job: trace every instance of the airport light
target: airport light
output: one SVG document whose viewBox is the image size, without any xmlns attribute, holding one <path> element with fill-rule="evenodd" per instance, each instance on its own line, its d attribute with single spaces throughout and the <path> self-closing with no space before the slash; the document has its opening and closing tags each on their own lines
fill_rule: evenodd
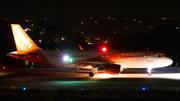
<svg viewBox="0 0 180 101">
<path fill-rule="evenodd" d="M 3 67 L 4 70 L 6 67 Z"/>
<path fill-rule="evenodd" d="M 23 87 L 23 90 L 26 90 L 26 87 Z"/>
<path fill-rule="evenodd" d="M 145 91 L 147 89 L 144 87 L 142 87 L 142 90 Z"/>
</svg>

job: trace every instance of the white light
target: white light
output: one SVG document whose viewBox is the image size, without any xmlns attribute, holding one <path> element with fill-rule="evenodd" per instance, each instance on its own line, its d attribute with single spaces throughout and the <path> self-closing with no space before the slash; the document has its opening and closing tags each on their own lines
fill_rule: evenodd
<svg viewBox="0 0 180 101">
<path fill-rule="evenodd" d="M 178 27 L 175 28 L 178 29 Z"/>
<path fill-rule="evenodd" d="M 151 72 L 152 68 L 148 68 L 147 71 L 149 74 Z"/>
<path fill-rule="evenodd" d="M 25 32 L 29 31 L 28 30 L 28 28 L 24 29 Z"/>
<path fill-rule="evenodd" d="M 67 56 L 64 56 L 63 60 L 64 58 L 64 61 L 68 61 L 69 60 L 69 56 L 65 55 Z"/>
</svg>

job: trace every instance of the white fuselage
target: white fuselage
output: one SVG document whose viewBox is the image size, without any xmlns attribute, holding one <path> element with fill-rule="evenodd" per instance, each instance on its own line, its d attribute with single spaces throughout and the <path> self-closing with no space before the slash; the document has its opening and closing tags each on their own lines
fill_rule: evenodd
<svg viewBox="0 0 180 101">
<path fill-rule="evenodd" d="M 64 67 L 68 66 L 69 67 L 73 67 L 78 65 L 81 63 L 87 63 L 91 65 L 92 64 L 105 64 L 107 61 L 113 63 L 113 64 L 117 64 L 121 65 L 122 68 L 156 68 L 168 66 L 172 64 L 173 62 L 170 58 L 166 57 L 163 55 L 157 55 L 159 54 L 153 55 L 148 55 L 148 56 L 144 54 L 131 56 L 130 55 L 126 56 L 122 56 L 121 51 L 113 51 L 105 53 L 104 53 L 97 51 L 67 51 L 69 52 L 62 51 L 62 53 L 61 54 L 56 51 L 49 51 L 43 50 L 42 53 L 49 62 L 54 66 L 60 67 Z M 65 56 L 66 55 L 72 58 L 74 58 L 72 59 L 77 62 L 70 64 L 68 64 L 70 63 L 63 60 L 63 56 Z M 112 53 L 117 53 L 114 55 L 112 55 Z"/>
</svg>

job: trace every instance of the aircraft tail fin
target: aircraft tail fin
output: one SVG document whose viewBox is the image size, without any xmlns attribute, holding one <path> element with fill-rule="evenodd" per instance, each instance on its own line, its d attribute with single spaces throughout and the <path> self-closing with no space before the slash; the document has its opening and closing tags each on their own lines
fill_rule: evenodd
<svg viewBox="0 0 180 101">
<path fill-rule="evenodd" d="M 22 52 L 28 51 L 27 52 L 39 49 L 39 48 L 35 43 L 28 35 L 19 24 L 11 24 L 12 32 L 13 32 L 14 40 L 16 45 L 17 51 Z"/>
<path fill-rule="evenodd" d="M 80 49 L 80 50 L 84 50 L 81 45 L 78 45 Z"/>
</svg>

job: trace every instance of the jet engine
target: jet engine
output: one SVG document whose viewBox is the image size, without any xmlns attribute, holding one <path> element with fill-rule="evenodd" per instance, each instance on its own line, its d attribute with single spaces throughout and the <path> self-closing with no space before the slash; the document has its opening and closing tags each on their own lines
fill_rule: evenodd
<svg viewBox="0 0 180 101">
<path fill-rule="evenodd" d="M 121 69 L 121 65 L 112 64 L 109 64 L 105 65 L 105 73 L 110 74 L 119 74 Z"/>
</svg>

